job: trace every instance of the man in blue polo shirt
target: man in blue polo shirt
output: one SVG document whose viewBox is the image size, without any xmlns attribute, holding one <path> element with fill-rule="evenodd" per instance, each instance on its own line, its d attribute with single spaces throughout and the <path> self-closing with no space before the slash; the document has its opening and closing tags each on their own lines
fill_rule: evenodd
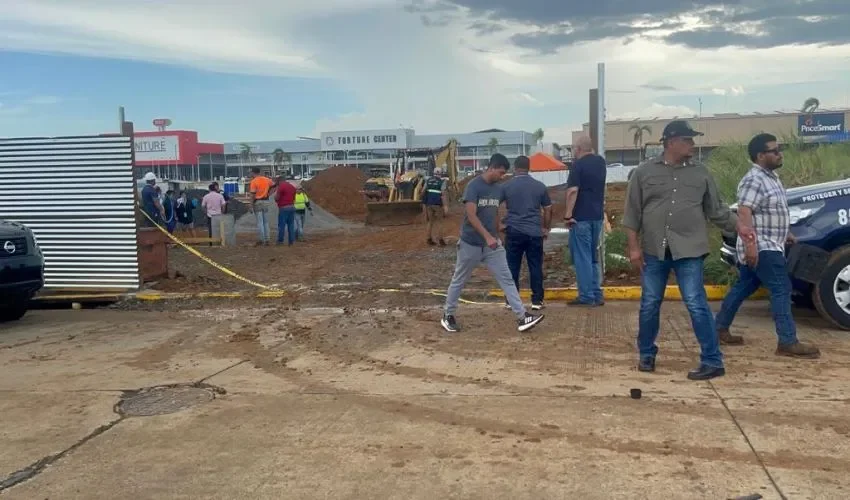
<svg viewBox="0 0 850 500">
<path fill-rule="evenodd" d="M 514 178 L 506 183 L 504 190 L 507 213 L 505 220 L 506 251 L 508 264 L 515 284 L 519 290 L 519 276 L 524 255 L 527 262 L 532 293 L 532 310 L 539 310 L 543 308 L 544 293 L 543 278 L 543 242 L 551 228 L 552 203 L 545 185 L 529 175 L 530 161 L 527 156 L 518 156 L 514 162 Z"/>
</svg>

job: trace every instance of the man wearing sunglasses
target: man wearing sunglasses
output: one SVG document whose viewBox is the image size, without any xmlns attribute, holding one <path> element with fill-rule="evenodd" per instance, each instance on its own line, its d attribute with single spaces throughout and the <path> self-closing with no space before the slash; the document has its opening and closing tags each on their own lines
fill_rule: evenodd
<svg viewBox="0 0 850 500">
<path fill-rule="evenodd" d="M 748 245 L 739 238 L 736 246 L 739 265 L 739 277 L 725 298 L 716 319 L 718 335 L 722 345 L 743 345 L 743 337 L 730 334 L 729 328 L 741 304 L 763 285 L 769 290 L 771 307 L 778 339 L 777 355 L 801 358 L 818 358 L 820 353 L 816 346 L 799 342 L 792 314 L 791 299 L 792 286 L 786 267 L 785 246 L 796 242 L 790 230 L 790 219 L 786 191 L 776 172 L 783 164 L 783 157 L 777 145 L 777 137 L 764 133 L 755 136 L 748 145 L 748 153 L 753 165 L 739 183 L 737 194 L 738 202 L 738 216 L 744 224 L 753 227 L 755 232 L 755 241 Z"/>
<path fill-rule="evenodd" d="M 736 231 L 748 242 L 754 237 L 752 228 L 739 224 L 737 217 L 720 198 L 715 182 L 706 167 L 690 162 L 694 152 L 694 137 L 704 135 L 692 129 L 686 121 L 674 120 L 667 125 L 662 133 L 663 155 L 647 160 L 636 168 L 628 185 L 623 224 L 627 231 L 629 243 L 629 258 L 633 265 L 641 270 L 642 291 L 637 342 L 639 353 L 638 370 L 653 373 L 658 349 L 656 342 L 660 326 L 660 312 L 670 272 L 674 271 L 678 286 L 690 316 L 693 329 L 701 348 L 700 365 L 687 374 L 690 380 L 705 380 L 724 375 L 725 369 L 712 314 L 704 288 L 704 259 L 710 253 L 706 220 L 728 231 Z"/>
</svg>

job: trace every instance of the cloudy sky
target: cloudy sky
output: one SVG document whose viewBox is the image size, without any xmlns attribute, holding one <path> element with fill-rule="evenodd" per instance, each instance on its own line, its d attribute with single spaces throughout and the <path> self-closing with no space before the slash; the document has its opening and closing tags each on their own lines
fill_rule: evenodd
<svg viewBox="0 0 850 500">
<path fill-rule="evenodd" d="M 322 131 L 411 126 L 419 133 L 457 133 L 487 128 L 534 130 L 542 126 L 549 139 L 569 143 L 569 132 L 587 119 L 587 90 L 595 86 L 597 62 L 608 64 L 608 118 L 624 118 L 685 115 L 704 114 L 798 109 L 807 97 L 818 97 L 824 107 L 847 107 L 850 102 L 850 2 L 835 0 L 596 0 L 591 2 L 538 0 L 221 0 L 0 0 L 0 136 L 81 134 L 111 131 L 117 127 L 117 106 L 124 105 L 138 129 L 147 130 L 153 117 L 172 118 L 175 128 L 199 130 L 204 141 L 289 139 Z"/>
</svg>

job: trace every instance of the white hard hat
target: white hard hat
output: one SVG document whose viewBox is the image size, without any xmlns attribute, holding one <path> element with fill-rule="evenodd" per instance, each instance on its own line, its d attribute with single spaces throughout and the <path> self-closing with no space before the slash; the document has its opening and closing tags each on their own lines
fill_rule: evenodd
<svg viewBox="0 0 850 500">
<path fill-rule="evenodd" d="M 150 172 L 149 172 L 145 174 L 143 179 L 147 182 L 154 181 L 156 180 L 156 177 L 154 173 Z"/>
</svg>

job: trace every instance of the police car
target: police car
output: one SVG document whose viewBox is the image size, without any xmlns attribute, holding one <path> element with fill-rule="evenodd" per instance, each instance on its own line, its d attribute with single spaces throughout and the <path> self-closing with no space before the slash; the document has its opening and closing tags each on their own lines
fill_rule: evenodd
<svg viewBox="0 0 850 500">
<path fill-rule="evenodd" d="M 798 242 L 788 250 L 788 267 L 793 286 L 793 299 L 796 304 L 804 306 L 814 306 L 822 316 L 840 328 L 850 330 L 850 179 L 788 189 L 787 196 L 790 215 L 791 230 Z M 737 265 L 735 234 L 724 233 L 720 257 L 729 265 Z M 736 210 L 737 206 L 732 204 L 732 209 Z"/>
</svg>

